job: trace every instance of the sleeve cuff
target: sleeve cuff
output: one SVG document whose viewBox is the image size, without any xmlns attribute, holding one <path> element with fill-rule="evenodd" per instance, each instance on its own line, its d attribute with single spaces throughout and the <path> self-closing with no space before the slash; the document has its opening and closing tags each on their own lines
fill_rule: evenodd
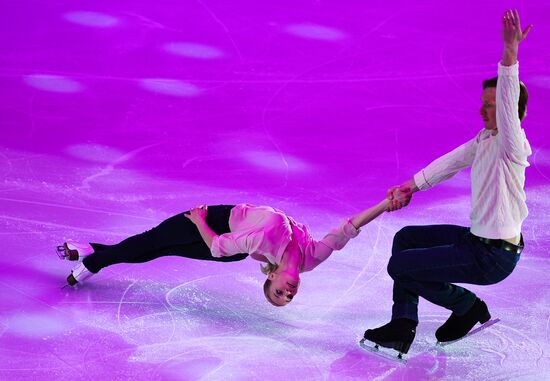
<svg viewBox="0 0 550 381">
<path fill-rule="evenodd" d="M 211 246 L 211 252 L 212 256 L 218 258 L 222 257 L 222 255 L 219 244 L 219 236 L 217 235 L 213 238 Z"/>
<path fill-rule="evenodd" d="M 519 62 L 516 62 L 516 64 L 509 66 L 505 66 L 500 62 L 499 61 L 498 68 L 498 75 L 501 76 L 519 76 Z"/>
<path fill-rule="evenodd" d="M 343 248 L 347 243 L 350 239 L 354 238 L 359 234 L 360 230 L 355 228 L 350 219 L 348 219 L 341 224 L 326 235 L 320 242 L 327 246 L 333 250 L 339 250 Z"/>
<path fill-rule="evenodd" d="M 343 223 L 343 227 L 342 228 L 344 235 L 348 238 L 354 238 L 360 233 L 360 229 L 354 228 L 356 227 L 352 224 L 351 219 L 349 219 Z"/>
<path fill-rule="evenodd" d="M 427 181 L 424 172 L 424 170 L 420 171 L 414 175 L 414 180 L 415 184 L 420 191 L 425 190 L 431 188 L 431 186 Z"/>
</svg>

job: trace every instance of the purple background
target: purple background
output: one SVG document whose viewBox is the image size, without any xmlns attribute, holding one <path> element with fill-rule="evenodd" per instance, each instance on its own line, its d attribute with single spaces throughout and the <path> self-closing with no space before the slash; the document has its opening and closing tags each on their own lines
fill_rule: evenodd
<svg viewBox="0 0 550 381">
<path fill-rule="evenodd" d="M 0 17 L 0 237 L 0 379 L 27 380 L 123 379 L 166 380 L 350 380 L 355 379 L 422 380 L 550 380 L 549 244 L 550 102 L 549 1 L 368 1 L 115 1 L 3 1 Z M 104 270 L 79 289 L 61 289 L 72 264 L 57 260 L 53 248 L 67 239 L 112 243 L 156 225 L 165 218 L 196 205 L 246 202 L 276 206 L 309 226 L 317 239 L 346 216 L 381 201 L 387 188 L 409 178 L 431 160 L 470 139 L 483 127 L 479 112 L 482 80 L 494 76 L 501 52 L 500 17 L 508 7 L 518 7 L 524 22 L 535 26 L 520 50 L 521 78 L 529 88 L 528 116 L 523 124 L 533 149 L 525 183 L 530 213 L 523 227 L 527 247 L 515 272 L 500 285 L 472 287 L 502 322 L 472 337 L 442 349 L 435 347 L 434 331 L 450 313 L 422 300 L 418 333 L 406 367 L 359 350 L 357 342 L 366 328 L 380 325 L 390 319 L 392 282 L 386 271 L 393 234 L 404 225 L 438 223 L 468 224 L 470 197 L 468 170 L 430 191 L 416 195 L 408 209 L 384 215 L 364 228 L 361 235 L 311 274 L 303 274 L 300 293 L 288 308 L 275 308 L 265 302 L 261 289 L 263 278 L 255 261 L 222 264 L 167 257 L 141 265 L 117 265 Z"/>
</svg>

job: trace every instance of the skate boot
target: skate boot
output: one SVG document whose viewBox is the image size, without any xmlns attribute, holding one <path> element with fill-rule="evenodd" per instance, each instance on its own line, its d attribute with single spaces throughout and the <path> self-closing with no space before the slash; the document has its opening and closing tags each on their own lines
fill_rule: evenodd
<svg viewBox="0 0 550 381">
<path fill-rule="evenodd" d="M 69 286 L 75 286 L 76 284 L 80 284 L 85 280 L 95 274 L 91 272 L 83 265 L 85 264 L 80 263 L 76 268 L 72 270 L 70 275 L 67 278 L 67 282 Z"/>
<path fill-rule="evenodd" d="M 74 261 L 78 261 L 82 262 L 83 259 L 94 252 L 94 250 L 90 244 L 86 243 L 81 243 L 70 241 L 64 242 L 64 244 L 57 247 L 57 253 L 60 259 Z"/>
<path fill-rule="evenodd" d="M 491 315 L 488 310 L 487 306 L 481 299 L 477 298 L 474 304 L 466 314 L 459 316 L 454 313 L 453 312 L 445 323 L 437 329 L 435 335 L 439 343 L 443 343 L 457 340 L 465 336 L 478 322 L 483 324 L 491 319 Z"/>
<path fill-rule="evenodd" d="M 408 353 L 410 347 L 415 337 L 417 322 L 413 320 L 405 318 L 397 318 L 399 319 L 392 320 L 385 325 L 375 329 L 370 329 L 365 332 L 364 336 L 364 340 L 368 340 L 375 343 L 374 349 L 378 350 L 380 346 L 393 349 L 399 352 L 398 358 L 402 360 L 402 355 Z"/>
</svg>

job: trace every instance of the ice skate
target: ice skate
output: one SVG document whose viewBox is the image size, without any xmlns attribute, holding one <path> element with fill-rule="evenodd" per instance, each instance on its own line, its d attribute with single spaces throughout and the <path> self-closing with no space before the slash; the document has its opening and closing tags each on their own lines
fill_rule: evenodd
<svg viewBox="0 0 550 381">
<path fill-rule="evenodd" d="M 59 258 L 63 260 L 76 261 L 82 262 L 83 259 L 94 252 L 94 250 L 90 244 L 86 243 L 81 243 L 70 241 L 66 241 L 63 245 L 57 246 L 56 251 Z"/>
<path fill-rule="evenodd" d="M 81 283 L 92 276 L 93 275 L 95 275 L 91 272 L 81 263 L 76 268 L 72 270 L 70 275 L 67 278 L 67 284 L 70 286 L 74 286 Z"/>
<path fill-rule="evenodd" d="M 417 322 L 416 321 L 404 318 L 400 318 L 391 321 L 384 326 L 374 329 L 370 329 L 365 332 L 364 337 L 359 343 L 362 348 L 375 353 L 383 357 L 404 362 L 407 362 L 403 355 L 408 353 L 410 347 L 415 338 Z M 395 349 L 399 353 L 395 357 L 383 352 L 380 352 L 380 347 Z M 373 347 L 367 343 L 367 341 L 374 343 Z"/>
<path fill-rule="evenodd" d="M 487 306 L 481 299 L 477 298 L 474 304 L 467 313 L 461 316 L 452 313 L 448 320 L 440 327 L 437 330 L 435 334 L 436 336 L 438 345 L 445 345 L 462 339 L 468 336 L 470 336 L 500 321 L 500 319 L 495 319 L 491 320 L 491 315 L 488 310 Z M 471 330 L 478 322 L 482 324 L 481 326 L 472 331 Z"/>
</svg>

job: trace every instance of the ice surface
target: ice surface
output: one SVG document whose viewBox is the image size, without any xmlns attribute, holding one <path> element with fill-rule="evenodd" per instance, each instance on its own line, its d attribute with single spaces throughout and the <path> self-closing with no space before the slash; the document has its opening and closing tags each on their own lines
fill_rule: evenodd
<svg viewBox="0 0 550 381">
<path fill-rule="evenodd" d="M 0 27 L 0 231 L 0 380 L 107 380 L 550 380 L 550 230 L 549 77 L 550 2 L 442 2 L 212 1 L 82 1 L 21 0 L 3 3 Z M 405 366 L 365 353 L 357 345 L 365 329 L 385 323 L 390 317 L 392 283 L 386 271 L 393 234 L 404 225 L 438 223 L 469 224 L 469 175 L 466 171 L 434 190 L 416 195 L 408 209 L 379 217 L 345 248 L 313 272 L 303 274 L 300 292 L 288 308 L 273 308 L 262 296 L 259 264 L 251 260 L 225 264 L 170 257 L 139 265 L 117 265 L 106 269 L 78 289 L 61 288 L 72 264 L 58 260 L 54 248 L 66 239 L 112 243 L 148 229 L 169 216 L 199 204 L 255 203 L 275 206 L 308 225 L 317 239 L 346 216 L 381 201 L 387 188 L 408 178 L 432 159 L 471 138 L 483 127 L 479 114 L 482 80 L 494 76 L 501 51 L 499 20 L 505 6 L 519 6 L 523 21 L 535 25 L 520 51 L 521 77 L 529 89 L 528 115 L 523 125 L 533 148 L 526 189 L 530 214 L 523 227 L 526 248 L 514 273 L 498 285 L 469 287 L 485 300 L 499 323 L 454 344 L 437 348 L 434 333 L 450 312 L 421 300 L 418 333 Z"/>
</svg>

